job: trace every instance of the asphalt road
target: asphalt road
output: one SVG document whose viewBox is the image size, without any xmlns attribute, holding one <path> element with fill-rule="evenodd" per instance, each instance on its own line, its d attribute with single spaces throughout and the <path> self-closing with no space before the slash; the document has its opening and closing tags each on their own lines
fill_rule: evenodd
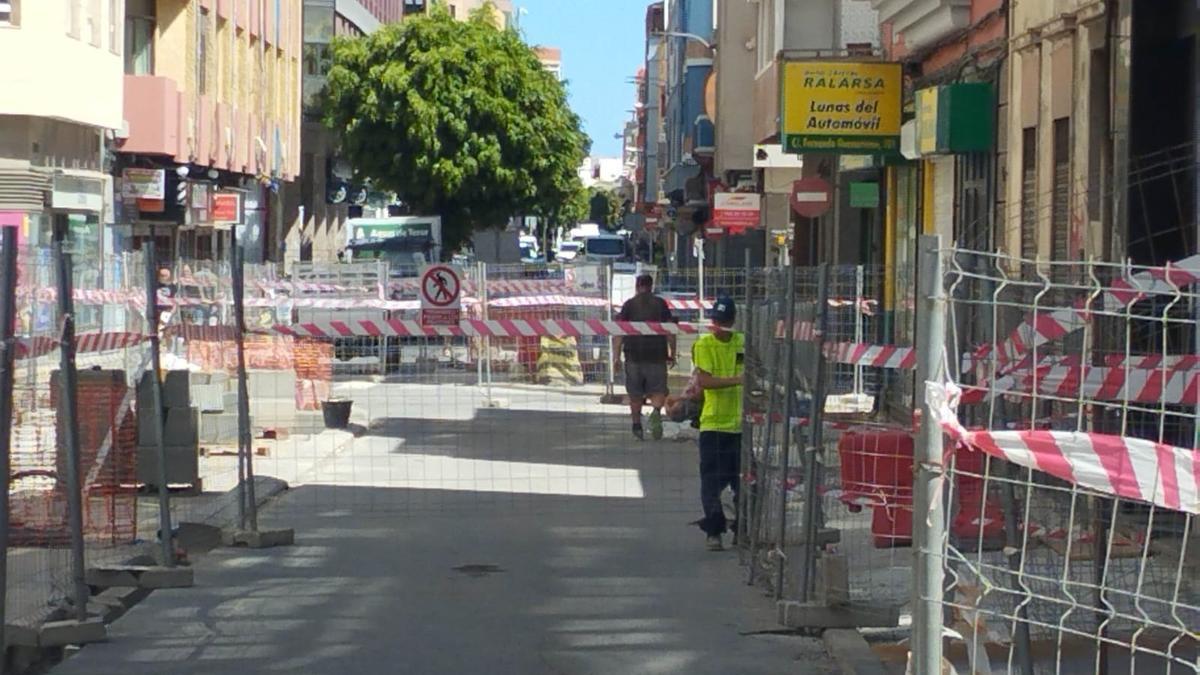
<svg viewBox="0 0 1200 675">
<path fill-rule="evenodd" d="M 699 516 L 695 447 L 689 443 L 633 443 L 621 409 L 599 409 L 594 397 L 560 390 L 497 390 L 500 408 L 480 409 L 477 389 L 382 385 L 357 392 L 355 405 L 373 406 L 370 433 L 338 448 L 314 448 L 302 482 L 263 513 L 264 526 L 296 528 L 297 545 L 268 551 L 220 550 L 198 560 L 195 588 L 156 592 L 112 627 L 108 643 L 89 646 L 53 671 L 56 675 L 236 673 L 601 674 L 762 674 L 835 672 L 816 639 L 777 635 L 772 601 L 745 585 L 735 552 L 706 552 L 700 531 L 688 523 Z"/>
</svg>

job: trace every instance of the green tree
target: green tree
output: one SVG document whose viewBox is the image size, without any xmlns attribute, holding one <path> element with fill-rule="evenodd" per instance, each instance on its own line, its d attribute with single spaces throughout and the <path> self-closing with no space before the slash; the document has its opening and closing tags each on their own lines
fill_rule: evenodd
<svg viewBox="0 0 1200 675">
<path fill-rule="evenodd" d="M 497 29 L 483 7 L 463 22 L 454 20 L 444 8 L 435 5 L 429 14 L 386 25 L 370 36 L 334 40 L 332 65 L 322 102 L 324 123 L 341 135 L 341 151 L 361 175 L 383 190 L 393 191 L 418 213 L 442 215 L 445 252 L 455 252 L 478 229 L 501 226 L 516 214 L 545 215 L 563 209 L 582 189 L 576 170 L 590 148 L 577 115 L 569 108 L 563 84 L 544 70 L 532 49 L 512 30 Z"/>
</svg>

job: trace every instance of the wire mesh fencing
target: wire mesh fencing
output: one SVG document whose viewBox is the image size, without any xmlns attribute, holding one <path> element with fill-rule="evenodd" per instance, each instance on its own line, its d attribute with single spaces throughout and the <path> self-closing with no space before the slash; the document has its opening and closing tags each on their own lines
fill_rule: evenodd
<svg viewBox="0 0 1200 675">
<path fill-rule="evenodd" d="M 914 364 L 910 336 L 893 334 L 881 308 L 885 270 L 877 267 L 833 266 L 754 271 L 747 292 L 747 446 L 753 449 L 746 475 L 748 525 L 742 542 L 752 581 L 764 583 L 776 598 L 834 606 L 859 605 L 882 609 L 878 622 L 894 616 L 907 601 L 911 554 L 903 548 L 911 538 L 911 424 L 891 418 L 884 403 L 889 391 L 904 384 L 895 373 Z"/>
<path fill-rule="evenodd" d="M 948 455 L 943 540 L 931 544 L 929 559 L 944 569 L 944 627 L 952 637 L 944 646 L 946 659 L 981 672 L 1194 672 L 1200 668 L 1196 641 L 1200 623 L 1200 589 L 1195 588 L 1195 514 L 1199 512 L 1197 446 L 1196 314 L 1200 263 L 1193 257 L 1159 269 L 1093 262 L 1038 262 L 991 254 L 949 250 L 941 252 L 947 306 L 948 354 L 927 394 L 955 445 Z"/>
<path fill-rule="evenodd" d="M 89 564 L 102 565 L 123 560 L 145 551 L 146 540 L 155 538 L 152 522 L 141 518 L 138 509 L 138 424 L 135 399 L 136 384 L 146 368 L 145 267 L 139 255 L 129 254 L 112 259 L 102 275 L 94 270 L 71 271 L 69 246 L 61 257 L 51 248 L 24 248 L 17 253 L 14 359 L 11 418 L 4 423 L 10 431 L 8 575 L 6 581 L 6 621 L 20 625 L 35 625 L 68 609 L 77 602 L 73 564 L 67 426 L 72 408 L 78 452 L 78 474 L 82 554 Z M 74 308 L 76 386 L 64 388 L 61 296 L 68 293 Z M 58 266 L 66 264 L 72 284 L 64 288 L 59 282 Z M 66 390 L 73 399 L 70 408 L 63 397 Z"/>
</svg>

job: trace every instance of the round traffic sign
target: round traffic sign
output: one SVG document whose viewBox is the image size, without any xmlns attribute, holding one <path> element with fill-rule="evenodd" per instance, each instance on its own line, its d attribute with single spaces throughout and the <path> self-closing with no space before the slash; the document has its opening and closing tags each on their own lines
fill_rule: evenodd
<svg viewBox="0 0 1200 675">
<path fill-rule="evenodd" d="M 426 269 L 422 276 L 421 287 L 422 299 L 432 307 L 449 307 L 455 305 L 459 301 L 461 286 L 458 276 L 454 269 L 445 265 L 433 265 Z"/>
<path fill-rule="evenodd" d="M 815 218 L 825 214 L 831 208 L 832 200 L 832 190 L 828 182 L 819 177 L 808 177 L 793 182 L 790 198 L 790 203 L 793 210 L 798 215 L 810 218 Z"/>
</svg>

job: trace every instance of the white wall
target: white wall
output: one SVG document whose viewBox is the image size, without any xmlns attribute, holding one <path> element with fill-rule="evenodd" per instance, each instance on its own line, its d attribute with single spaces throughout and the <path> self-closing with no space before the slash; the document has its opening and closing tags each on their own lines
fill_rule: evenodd
<svg viewBox="0 0 1200 675">
<path fill-rule="evenodd" d="M 123 42 L 124 0 L 76 0 L 79 11 L 79 39 L 69 36 L 70 24 L 68 9 L 71 0 L 23 0 L 20 9 L 20 26 L 0 28 L 0 104 L 0 113 L 54 118 L 102 128 L 119 129 L 122 125 L 123 93 Z M 97 6 L 100 10 L 94 17 L 90 11 Z"/>
</svg>

